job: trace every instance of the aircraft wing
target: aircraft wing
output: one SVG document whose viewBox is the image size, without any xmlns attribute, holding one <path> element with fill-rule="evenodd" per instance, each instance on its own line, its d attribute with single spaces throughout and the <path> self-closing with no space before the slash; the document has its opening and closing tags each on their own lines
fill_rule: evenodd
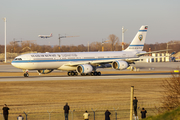
<svg viewBox="0 0 180 120">
<path fill-rule="evenodd" d="M 120 59 L 106 60 L 99 60 L 95 61 L 97 60 L 91 62 L 91 64 L 107 64 L 111 63 L 115 61 L 125 61 L 130 64 L 133 63 L 135 62 L 133 61 L 136 61 L 140 59 L 141 58 L 129 58 L 127 59 Z"/>
<path fill-rule="evenodd" d="M 129 58 L 127 59 L 117 59 L 103 60 L 99 60 L 85 61 L 71 62 L 70 62 L 64 65 L 71 66 L 76 66 L 84 64 L 98 65 L 105 64 L 109 64 L 115 61 L 120 61 L 118 60 L 125 61 L 130 64 L 133 63 L 135 62 L 133 61 L 136 61 L 140 59 L 141 58 Z"/>
<path fill-rule="evenodd" d="M 70 62 L 64 65 L 71 66 L 76 66 L 84 64 L 92 64 L 93 65 L 106 64 L 114 62 L 111 60 L 96 60 L 94 61 L 86 61 L 82 62 L 84 61 L 76 62 Z"/>
<path fill-rule="evenodd" d="M 71 66 L 76 66 L 84 64 L 98 65 L 107 64 L 113 63 L 115 61 L 125 61 L 129 64 L 133 64 L 132 63 L 134 64 L 134 62 L 140 60 L 140 59 L 144 59 L 145 57 L 144 58 L 138 57 L 137 58 L 133 58 L 121 59 L 114 59 L 100 60 L 85 61 L 71 62 L 70 62 L 64 65 Z M 152 51 L 154 52 L 143 53 L 139 55 L 145 54 L 149 54 L 155 52 L 160 52 L 158 51 Z M 151 57 L 154 58 L 163 58 L 168 56 L 158 56 L 156 57 Z M 162 51 L 164 51 L 163 49 Z"/>
</svg>

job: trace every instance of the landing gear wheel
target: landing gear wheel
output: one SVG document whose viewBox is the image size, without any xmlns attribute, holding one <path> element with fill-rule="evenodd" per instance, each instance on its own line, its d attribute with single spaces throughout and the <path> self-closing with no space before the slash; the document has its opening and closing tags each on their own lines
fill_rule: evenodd
<svg viewBox="0 0 180 120">
<path fill-rule="evenodd" d="M 66 75 L 71 76 L 77 76 L 79 74 L 75 71 L 70 71 L 66 73 L 68 74 Z"/>
<path fill-rule="evenodd" d="M 81 73 L 81 76 L 85 76 L 87 74 Z"/>
<path fill-rule="evenodd" d="M 70 76 L 71 76 L 71 72 L 68 72 L 67 75 Z"/>
<path fill-rule="evenodd" d="M 94 76 L 94 73 L 92 72 L 89 74 L 92 76 Z"/>
<path fill-rule="evenodd" d="M 101 76 L 101 72 L 97 72 L 97 75 L 100 76 Z"/>
<path fill-rule="evenodd" d="M 71 75 L 72 76 L 76 75 L 75 74 L 72 70 Z"/>
<path fill-rule="evenodd" d="M 75 76 L 78 76 L 78 74 L 79 73 L 75 72 Z"/>
<path fill-rule="evenodd" d="M 28 73 L 24 73 L 24 77 L 29 77 L 29 74 Z"/>
<path fill-rule="evenodd" d="M 94 76 L 97 76 L 97 72 L 94 72 Z"/>
</svg>

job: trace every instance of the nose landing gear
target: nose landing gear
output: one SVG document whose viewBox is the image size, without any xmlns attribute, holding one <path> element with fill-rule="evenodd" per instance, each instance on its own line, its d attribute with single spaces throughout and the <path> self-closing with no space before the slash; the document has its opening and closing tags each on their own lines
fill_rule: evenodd
<svg viewBox="0 0 180 120">
<path fill-rule="evenodd" d="M 29 74 L 28 73 L 24 73 L 24 77 L 29 77 Z"/>
<path fill-rule="evenodd" d="M 29 77 L 28 70 L 24 70 L 24 77 Z"/>
</svg>

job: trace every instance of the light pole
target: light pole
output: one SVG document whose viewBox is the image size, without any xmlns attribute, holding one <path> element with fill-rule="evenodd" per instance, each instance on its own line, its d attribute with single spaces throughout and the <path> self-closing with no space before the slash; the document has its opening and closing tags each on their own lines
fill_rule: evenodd
<svg viewBox="0 0 180 120">
<path fill-rule="evenodd" d="M 124 50 L 124 34 L 127 30 L 126 28 L 125 30 L 123 26 L 122 28 L 122 50 Z"/>
<path fill-rule="evenodd" d="M 6 17 L 2 18 L 4 19 L 5 25 L 5 64 L 6 62 Z"/>
</svg>

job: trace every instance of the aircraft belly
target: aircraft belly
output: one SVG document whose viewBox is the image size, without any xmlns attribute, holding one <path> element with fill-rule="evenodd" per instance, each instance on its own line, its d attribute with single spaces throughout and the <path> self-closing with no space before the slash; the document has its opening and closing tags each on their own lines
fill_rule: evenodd
<svg viewBox="0 0 180 120">
<path fill-rule="evenodd" d="M 78 66 L 72 66 L 66 65 L 66 62 L 64 62 L 64 64 L 63 62 L 59 68 L 58 66 L 58 70 L 73 71 L 75 71 L 77 67 Z"/>
<path fill-rule="evenodd" d="M 21 64 L 17 63 L 16 62 L 16 66 L 18 66 L 18 68 L 23 69 L 33 70 L 44 69 L 57 69 L 60 65 L 57 64 L 57 62 L 53 62 L 49 63 L 49 62 L 38 63 L 34 63 L 28 62 L 30 63 L 19 63 Z"/>
</svg>

